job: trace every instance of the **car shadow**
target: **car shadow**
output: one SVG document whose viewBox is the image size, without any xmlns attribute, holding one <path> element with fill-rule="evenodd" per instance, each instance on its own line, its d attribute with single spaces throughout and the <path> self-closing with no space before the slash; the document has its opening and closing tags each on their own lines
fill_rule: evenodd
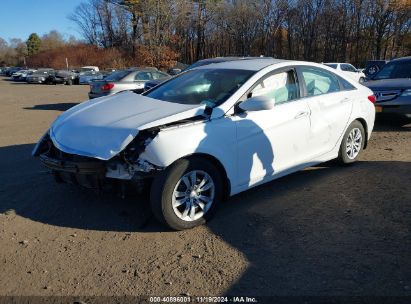
<svg viewBox="0 0 411 304">
<path fill-rule="evenodd" d="M 377 115 L 376 118 L 374 127 L 374 131 L 379 132 L 394 132 L 407 131 L 411 131 L 411 119 L 407 119 L 402 117 L 391 115 Z"/>
<path fill-rule="evenodd" d="M 249 262 L 248 268 L 238 281 L 234 283 L 226 293 L 228 296 L 242 294 L 259 296 L 270 295 L 319 296 L 376 295 L 411 296 L 408 287 L 411 282 L 411 262 L 408 255 L 411 249 L 409 218 L 411 214 L 411 192 L 405 180 L 410 180 L 411 162 L 381 161 L 362 161 L 347 167 L 336 166 L 331 162 L 290 175 L 235 196 L 218 210 L 216 218 L 207 225 L 215 234 L 243 254 Z"/>
<path fill-rule="evenodd" d="M 78 105 L 80 103 L 55 103 L 53 104 L 43 104 L 35 105 L 32 107 L 24 107 L 24 109 L 29 110 L 48 110 L 65 111 L 69 109 L 74 106 Z"/>
<path fill-rule="evenodd" d="M 148 208 L 146 195 L 133 195 L 124 199 L 116 191 L 99 193 L 89 189 L 83 189 L 67 184 L 57 184 L 47 169 L 41 165 L 39 160 L 31 156 L 31 152 L 35 145 L 25 144 L 0 148 L 0 158 L 2 162 L 2 169 L 0 173 L 0 213 L 14 214 L 36 221 L 62 227 L 75 227 L 81 229 L 89 229 L 103 231 L 138 231 L 146 226 L 151 217 L 151 213 Z M 147 230 L 163 229 L 156 223 Z"/>
<path fill-rule="evenodd" d="M 411 213 L 409 184 L 411 169 L 411 162 L 383 161 L 362 161 L 343 168 L 331 162 L 304 170 L 241 193 L 222 203 L 214 219 L 206 225 L 209 230 L 243 254 L 250 265 L 237 281 L 226 291 L 226 295 L 326 295 L 411 295 L 403 286 L 411 284 L 411 261 L 408 256 L 411 249 L 409 220 Z M 31 220 L 50 225 L 88 230 L 128 232 L 161 232 L 167 230 L 153 219 L 148 208 L 148 198 L 143 195 L 123 199 L 113 194 L 97 194 L 90 190 L 81 190 L 76 187 L 64 184 L 56 184 L 39 161 L 31 156 L 32 144 L 25 144 L 0 148 L 2 167 L 0 174 L 0 212 L 9 216 L 17 215 Z"/>
</svg>

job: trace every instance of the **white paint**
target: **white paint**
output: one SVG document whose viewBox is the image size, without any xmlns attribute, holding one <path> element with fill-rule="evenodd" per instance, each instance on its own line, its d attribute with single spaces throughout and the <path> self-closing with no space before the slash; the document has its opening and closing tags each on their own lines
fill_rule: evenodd
<svg viewBox="0 0 411 304">
<path fill-rule="evenodd" d="M 192 154 L 205 154 L 218 160 L 222 165 L 230 182 L 232 195 L 252 187 L 306 167 L 337 157 L 342 138 L 349 124 L 356 119 L 360 118 L 365 120 L 368 126 L 368 136 L 370 136 L 374 123 L 375 112 L 374 105 L 366 98 L 373 93 L 368 89 L 335 70 L 322 65 L 305 62 L 266 60 L 248 60 L 209 65 L 207 68 L 222 68 L 255 69 L 256 73 L 225 102 L 214 110 L 210 119 L 197 122 L 162 128 L 158 134 L 147 146 L 139 158 L 160 167 L 167 167 L 177 160 Z M 141 130 L 189 118 L 203 113 L 204 106 L 179 104 L 156 100 L 129 92 L 108 96 L 82 103 L 61 115 L 53 124 L 50 131 L 50 136 L 57 147 L 68 153 L 78 154 L 107 160 L 121 152 Z M 234 106 L 243 95 L 263 76 L 275 70 L 291 65 L 295 66 L 304 65 L 318 67 L 336 73 L 352 84 L 357 89 L 314 96 L 276 105 L 272 109 L 235 114 Z M 285 78 L 278 78 L 275 83 L 281 82 Z"/>
</svg>

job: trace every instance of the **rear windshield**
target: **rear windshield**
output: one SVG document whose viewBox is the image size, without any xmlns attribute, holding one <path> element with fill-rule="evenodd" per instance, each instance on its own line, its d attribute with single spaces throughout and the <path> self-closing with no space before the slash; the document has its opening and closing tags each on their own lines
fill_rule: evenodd
<svg viewBox="0 0 411 304">
<path fill-rule="evenodd" d="M 126 76 L 130 73 L 132 72 L 130 71 L 117 71 L 115 72 L 114 72 L 105 77 L 105 80 L 112 81 L 118 81 L 125 77 Z"/>
</svg>

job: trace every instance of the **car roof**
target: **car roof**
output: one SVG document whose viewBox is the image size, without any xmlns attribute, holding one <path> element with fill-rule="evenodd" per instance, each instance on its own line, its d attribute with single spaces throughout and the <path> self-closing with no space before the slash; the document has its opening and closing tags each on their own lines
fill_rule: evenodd
<svg viewBox="0 0 411 304">
<path fill-rule="evenodd" d="M 208 69 L 212 68 L 221 69 L 234 69 L 245 70 L 258 71 L 268 66 L 285 62 L 291 62 L 291 61 L 279 59 L 267 58 L 257 58 L 259 59 L 236 60 L 226 61 L 218 63 L 212 63 L 208 65 L 203 65 L 192 69 Z"/>
<path fill-rule="evenodd" d="M 402 61 L 406 62 L 411 61 L 411 56 L 407 56 L 407 57 L 396 58 L 396 59 L 391 60 L 391 62 L 395 61 L 396 62 L 402 62 Z"/>
</svg>

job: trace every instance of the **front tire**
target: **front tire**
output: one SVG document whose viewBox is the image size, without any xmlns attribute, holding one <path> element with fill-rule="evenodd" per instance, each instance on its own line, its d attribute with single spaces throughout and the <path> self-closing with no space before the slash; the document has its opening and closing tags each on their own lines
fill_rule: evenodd
<svg viewBox="0 0 411 304">
<path fill-rule="evenodd" d="M 157 220 L 176 230 L 189 229 L 206 223 L 212 216 L 223 195 L 223 180 L 219 171 L 212 163 L 204 159 L 196 157 L 178 160 L 154 180 L 151 187 L 150 200 L 152 211 Z"/>
<path fill-rule="evenodd" d="M 339 153 L 338 160 L 343 164 L 349 164 L 355 162 L 358 158 L 360 154 L 364 147 L 365 139 L 366 141 L 364 127 L 360 122 L 356 120 L 356 121 L 352 122 L 345 133 L 341 143 Z"/>
</svg>

